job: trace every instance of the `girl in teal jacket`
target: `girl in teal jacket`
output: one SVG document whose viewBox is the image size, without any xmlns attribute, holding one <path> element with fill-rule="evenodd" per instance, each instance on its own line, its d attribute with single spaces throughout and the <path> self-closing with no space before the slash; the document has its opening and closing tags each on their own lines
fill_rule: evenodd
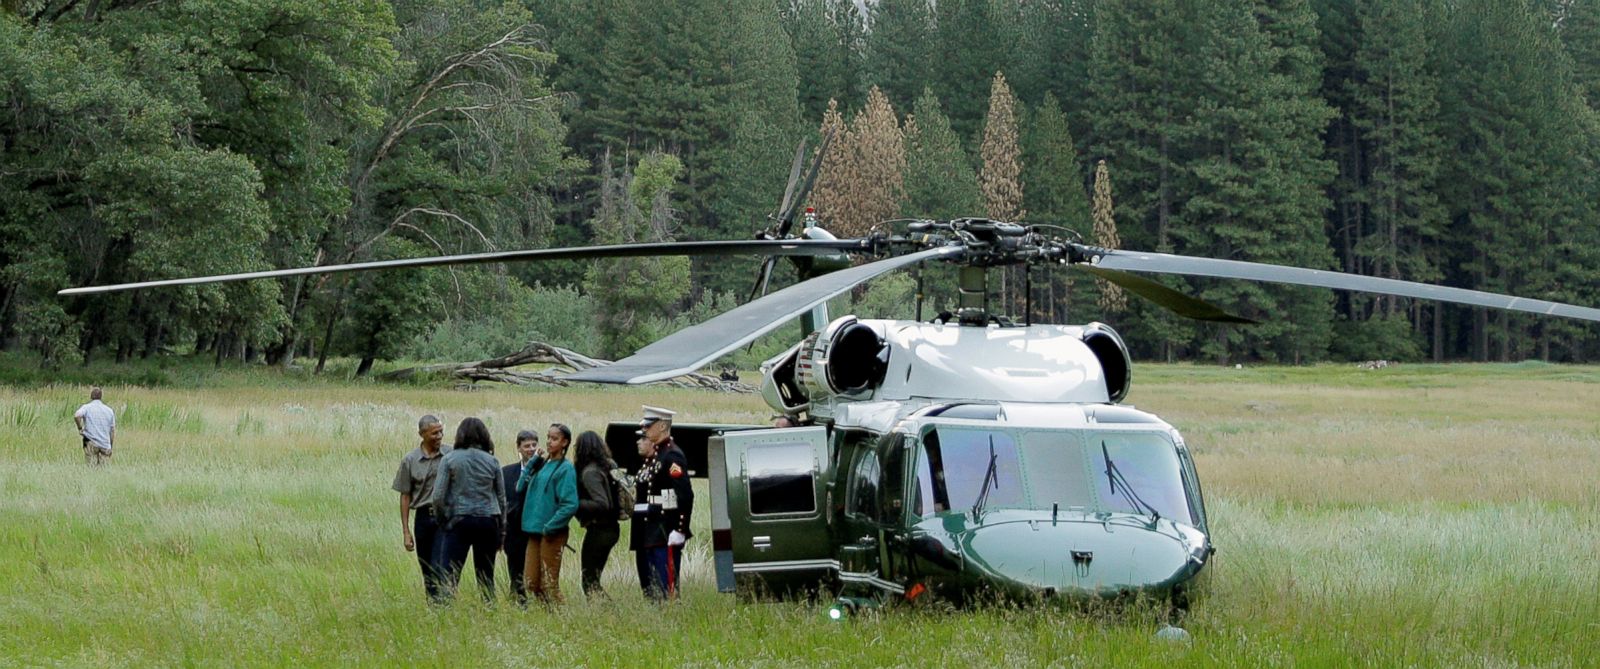
<svg viewBox="0 0 1600 669">
<path fill-rule="evenodd" d="M 524 570 L 524 584 L 539 601 L 561 603 L 559 579 L 562 550 L 567 545 L 569 524 L 579 506 L 575 469 L 565 456 L 571 441 L 570 430 L 563 424 L 552 425 L 547 436 L 545 463 L 534 475 L 525 469 L 517 484 L 517 490 L 525 493 L 522 527 L 529 537 Z"/>
</svg>

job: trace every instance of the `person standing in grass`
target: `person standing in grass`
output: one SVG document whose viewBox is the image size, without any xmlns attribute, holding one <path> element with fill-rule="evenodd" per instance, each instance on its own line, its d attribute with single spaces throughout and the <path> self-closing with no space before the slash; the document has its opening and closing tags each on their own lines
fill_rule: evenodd
<svg viewBox="0 0 1600 669">
<path fill-rule="evenodd" d="M 580 525 L 586 529 L 580 555 L 582 586 L 585 594 L 592 598 L 605 596 L 600 579 L 613 548 L 620 538 L 620 527 L 616 496 L 613 491 L 610 471 L 616 464 L 602 438 L 595 431 L 586 431 L 578 437 L 576 445 L 575 468 L 579 473 L 579 507 L 576 515 Z"/>
<path fill-rule="evenodd" d="M 579 506 L 575 470 L 565 456 L 571 439 L 570 429 L 561 424 L 553 424 L 548 432 L 543 465 L 536 472 L 529 467 L 518 480 L 517 489 L 526 493 L 522 524 L 528 538 L 524 578 L 527 587 L 540 602 L 562 603 L 559 581 L 562 554 L 561 550 L 566 547 L 569 533 L 568 526 Z"/>
<path fill-rule="evenodd" d="M 113 410 L 102 402 L 103 392 L 100 387 L 91 387 L 90 392 L 90 401 L 77 409 L 73 416 L 81 438 L 86 464 L 93 466 L 101 466 L 111 461 L 115 427 L 115 415 Z"/>
<path fill-rule="evenodd" d="M 671 438 L 671 423 L 675 412 L 645 405 L 636 444 L 643 462 L 635 480 L 635 503 L 630 534 L 630 549 L 636 552 L 636 566 L 642 590 L 651 599 L 662 601 L 677 594 L 684 545 L 691 534 L 689 527 L 693 505 L 693 495 L 686 456 Z"/>
<path fill-rule="evenodd" d="M 441 572 L 438 552 L 440 535 L 431 508 L 435 479 L 441 457 L 452 450 L 450 445 L 442 443 L 443 427 L 439 419 L 432 415 L 424 415 L 418 421 L 419 446 L 402 458 L 391 488 L 399 493 L 404 547 L 407 552 L 415 552 L 422 574 L 426 593 L 432 600 L 440 597 L 439 580 Z"/>
<path fill-rule="evenodd" d="M 498 460 L 493 455 L 493 443 L 487 426 L 477 417 L 468 417 L 459 424 L 453 450 L 441 459 L 433 496 L 433 512 L 443 531 L 440 555 L 444 573 L 442 595 L 448 597 L 457 589 L 468 552 L 472 554 L 476 578 L 485 599 L 492 602 L 494 581 L 493 564 L 504 539 L 507 498 Z"/>
<path fill-rule="evenodd" d="M 524 468 L 529 468 L 536 472 L 543 461 L 538 452 L 538 434 L 531 430 L 523 430 L 518 433 L 516 443 L 520 462 L 507 465 L 501 469 L 503 485 L 507 491 L 508 501 L 506 521 L 506 534 L 503 544 L 509 581 L 513 595 L 520 605 L 526 602 L 526 591 L 523 578 L 529 536 L 522 530 L 522 517 L 526 490 L 518 489 L 517 484 Z"/>
</svg>

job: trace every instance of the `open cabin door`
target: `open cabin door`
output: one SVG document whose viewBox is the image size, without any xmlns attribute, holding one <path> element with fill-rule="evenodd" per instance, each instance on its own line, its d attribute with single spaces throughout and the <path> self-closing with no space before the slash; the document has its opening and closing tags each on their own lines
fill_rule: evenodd
<svg viewBox="0 0 1600 669">
<path fill-rule="evenodd" d="M 810 587 L 833 579 L 835 568 L 828 516 L 827 482 L 830 476 L 826 427 L 736 431 L 711 437 L 708 442 L 712 506 L 713 547 L 719 591 L 728 592 L 744 589 L 781 591 Z"/>
</svg>

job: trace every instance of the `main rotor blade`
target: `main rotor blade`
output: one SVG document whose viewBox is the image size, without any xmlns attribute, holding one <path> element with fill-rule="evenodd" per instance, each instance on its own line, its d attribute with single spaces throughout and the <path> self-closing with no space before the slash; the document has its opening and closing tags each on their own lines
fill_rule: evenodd
<svg viewBox="0 0 1600 669">
<path fill-rule="evenodd" d="M 535 260 L 584 259 L 660 256 L 760 255 L 793 256 L 826 255 L 852 251 L 867 251 L 868 245 L 860 240 L 752 240 L 748 241 L 714 241 L 664 242 L 527 250 L 415 258 L 274 270 L 67 289 L 59 291 L 58 295 L 85 295 L 157 287 L 191 285 L 315 274 L 325 274 L 388 269 L 479 264 Z"/>
<path fill-rule="evenodd" d="M 882 274 L 926 260 L 955 257 L 965 251 L 963 246 L 947 246 L 882 260 L 826 274 L 788 287 L 714 317 L 702 323 L 678 331 L 643 348 L 633 355 L 607 366 L 593 368 L 562 377 L 566 380 L 635 384 L 667 379 L 691 372 L 797 317 L 830 298 Z"/>
<path fill-rule="evenodd" d="M 790 210 L 795 192 L 804 164 L 804 158 L 806 143 L 803 138 L 797 147 L 797 151 L 792 164 L 790 174 L 786 184 L 786 189 L 778 212 L 780 222 L 784 214 Z"/>
<path fill-rule="evenodd" d="M 1245 324 L 1258 324 L 1254 320 L 1228 313 L 1220 307 L 1168 287 L 1152 280 L 1127 272 L 1089 265 L 1074 265 L 1081 269 L 1155 303 L 1181 316 L 1196 320 Z"/>
<path fill-rule="evenodd" d="M 1474 290 L 1447 287 L 1407 281 L 1269 264 L 1154 253 L 1132 252 L 1111 250 L 1094 262 L 1095 267 L 1130 271 L 1239 279 L 1383 294 L 1556 316 L 1600 322 L 1600 309 Z"/>
<path fill-rule="evenodd" d="M 792 227 L 796 211 L 805 201 L 814 186 L 827 151 L 833 139 L 833 133 L 831 129 L 822 139 L 819 145 L 817 156 L 811 165 L 804 183 L 794 199 L 780 214 L 778 234 L 781 238 L 787 235 Z"/>
</svg>

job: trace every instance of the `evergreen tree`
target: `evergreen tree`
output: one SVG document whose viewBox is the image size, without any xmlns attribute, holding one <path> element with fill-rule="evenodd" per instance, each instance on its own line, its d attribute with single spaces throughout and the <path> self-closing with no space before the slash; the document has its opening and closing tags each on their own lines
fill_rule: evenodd
<svg viewBox="0 0 1600 669">
<path fill-rule="evenodd" d="M 1095 33 L 1090 52 L 1089 106 L 1093 156 L 1118 166 L 1119 198 L 1115 212 L 1122 237 L 1129 247 L 1166 252 L 1175 252 L 1174 228 L 1178 226 L 1179 207 L 1190 187 L 1184 147 L 1188 131 L 1185 120 L 1195 114 L 1194 85 L 1208 75 L 1195 68 L 1194 3 L 1177 0 L 1096 0 L 1092 17 Z M 1185 354 L 1197 326 L 1143 301 L 1134 301 L 1133 316 L 1144 326 L 1127 332 L 1127 342 L 1136 355 L 1153 355 L 1170 362 Z M 1179 290 L 1189 290 L 1189 281 L 1171 278 L 1156 279 Z"/>
<path fill-rule="evenodd" d="M 945 219 L 980 215 L 983 211 L 983 201 L 976 175 L 960 142 L 942 111 L 938 99 L 929 88 L 923 90 L 905 124 L 905 135 L 907 162 L 906 179 L 906 202 L 901 214 L 907 217 Z"/>
<path fill-rule="evenodd" d="M 958 135 L 976 144 L 985 114 L 986 91 L 984 84 L 1004 67 L 1010 44 L 997 30 L 992 0 L 942 0 L 935 4 L 937 52 L 926 55 L 934 62 L 934 88 L 946 105 L 947 114 Z"/>
<path fill-rule="evenodd" d="M 1443 147 L 1438 115 L 1438 76 L 1431 69 L 1431 49 L 1428 31 L 1429 13 L 1420 0 L 1362 3 L 1357 13 L 1363 38 L 1355 53 L 1354 79 L 1348 83 L 1351 106 L 1347 113 L 1358 136 L 1362 172 L 1357 175 L 1362 188 L 1352 194 L 1356 226 L 1352 234 L 1357 240 L 1350 250 L 1355 271 L 1382 277 L 1433 282 L 1442 278 L 1438 265 L 1445 214 L 1436 192 Z M 1411 323 L 1403 319 L 1398 298 L 1350 296 L 1351 314 L 1359 325 L 1340 338 L 1346 341 L 1369 341 L 1383 348 L 1353 351 L 1354 357 L 1396 359 L 1414 358 L 1420 350 L 1406 333 Z M 1365 322 L 1378 316 L 1380 322 Z"/>
<path fill-rule="evenodd" d="M 681 257 L 602 259 L 591 263 L 586 279 L 587 291 L 596 300 L 603 354 L 614 358 L 626 356 L 666 334 L 658 317 L 688 295 L 689 261 Z M 620 175 L 612 170 L 608 155 L 602 158 L 602 204 L 593 223 L 597 242 L 605 244 L 671 241 L 678 214 L 671 206 L 671 194 L 683 170 L 682 162 L 670 154 L 652 153 L 641 158 L 636 170 L 625 165 Z"/>
<path fill-rule="evenodd" d="M 1027 114 L 1022 137 L 1022 176 L 1023 203 L 1028 221 L 1059 225 L 1078 231 L 1087 230 L 1090 223 L 1089 204 L 1078 162 L 1076 148 L 1065 117 L 1052 93 L 1045 93 L 1044 99 Z M 1074 290 L 1074 285 L 1088 285 L 1083 281 L 1075 281 L 1072 273 L 1048 272 L 1044 275 L 1043 300 L 1048 305 L 1047 320 L 1061 323 L 1071 314 L 1080 314 L 1080 306 L 1093 303 L 1093 296 L 1082 290 Z M 1063 301 L 1070 296 L 1071 305 Z"/>
<path fill-rule="evenodd" d="M 1094 179 L 1093 215 L 1094 231 L 1093 239 L 1096 245 L 1105 248 L 1116 249 L 1122 247 L 1113 214 L 1112 186 L 1108 167 L 1103 159 L 1097 163 Z M 1122 288 L 1098 279 L 1096 283 L 1099 290 L 1098 305 L 1104 311 L 1113 313 L 1123 311 L 1126 307 L 1126 296 Z"/>
<path fill-rule="evenodd" d="M 993 79 L 980 151 L 982 167 L 979 177 L 988 217 L 999 221 L 1015 221 L 1023 218 L 1022 167 L 1015 100 L 1002 73 L 996 73 Z"/>
<path fill-rule="evenodd" d="M 880 223 L 898 215 L 905 195 L 906 153 L 904 136 L 893 108 L 880 90 L 875 87 L 869 91 L 866 106 L 853 117 L 849 126 L 823 163 L 814 201 L 830 232 L 843 237 L 864 236 Z M 824 130 L 836 130 L 840 122 L 836 103 L 830 103 L 829 115 L 825 117 Z"/>
<path fill-rule="evenodd" d="M 1211 5 L 1198 30 L 1203 36 L 1193 64 L 1212 75 L 1205 80 L 1188 134 L 1193 190 L 1184 205 L 1185 224 L 1173 230 L 1182 253 L 1319 268 L 1331 265 L 1331 252 L 1322 233 L 1326 201 L 1323 190 L 1332 175 L 1332 165 L 1321 159 L 1320 134 L 1332 111 L 1313 94 L 1320 82 L 1316 68 L 1305 63 L 1316 35 L 1308 5 L 1294 0 L 1271 6 L 1263 13 L 1248 0 Z M 1237 313 L 1260 315 L 1261 325 L 1250 328 L 1213 327 L 1209 336 L 1195 342 L 1203 351 L 1224 363 L 1236 354 L 1295 363 L 1321 358 L 1328 346 L 1331 299 L 1326 291 L 1231 282 L 1202 289 L 1201 297 Z"/>
<path fill-rule="evenodd" d="M 799 100 L 801 112 L 808 117 L 814 117 L 824 112 L 830 99 L 842 99 L 849 108 L 863 97 L 859 88 L 864 78 L 864 51 L 866 47 L 866 19 L 858 5 L 851 0 L 788 0 L 783 12 L 783 24 L 797 61 L 799 76 Z"/>
<path fill-rule="evenodd" d="M 935 39 L 932 5 L 926 0 L 883 0 L 869 6 L 870 30 L 866 36 L 865 72 L 870 83 L 879 87 L 893 105 L 908 108 L 933 83 L 935 58 L 930 57 L 929 46 Z"/>
<path fill-rule="evenodd" d="M 1458 241 L 1447 264 L 1461 268 L 1453 283 L 1480 289 L 1539 297 L 1554 295 L 1562 239 L 1588 237 L 1579 222 L 1569 185 L 1580 182 L 1581 151 L 1570 140 L 1584 131 L 1581 100 L 1567 61 L 1546 15 L 1524 2 L 1465 1 L 1454 7 L 1441 48 L 1443 82 L 1440 99 L 1448 148 L 1457 156 L 1440 175 L 1442 199 L 1451 206 L 1452 234 Z M 1539 354 L 1530 344 L 1539 325 L 1529 318 L 1478 309 L 1463 326 L 1473 358 L 1508 360 Z"/>
<path fill-rule="evenodd" d="M 980 149 L 981 167 L 979 179 L 988 217 L 994 220 L 1012 222 L 1022 219 L 1026 213 L 1023 209 L 1022 167 L 1017 118 L 1016 102 L 1002 73 L 994 75 Z M 999 280 L 998 292 L 1001 309 L 1007 311 L 1019 311 L 1025 267 L 1003 267 L 997 273 Z"/>
</svg>

